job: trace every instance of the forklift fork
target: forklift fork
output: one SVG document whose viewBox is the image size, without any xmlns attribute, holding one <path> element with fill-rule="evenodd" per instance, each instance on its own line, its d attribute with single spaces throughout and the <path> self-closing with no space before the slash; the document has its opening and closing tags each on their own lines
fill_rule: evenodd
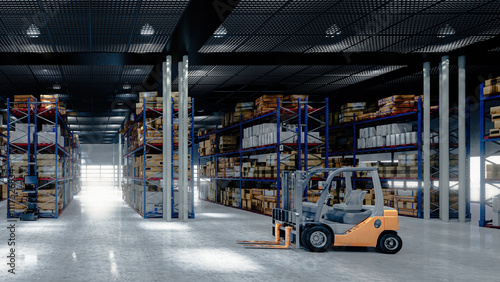
<svg viewBox="0 0 500 282">
<path fill-rule="evenodd" d="M 248 245 L 244 246 L 247 248 L 264 249 L 288 249 L 290 248 L 291 234 L 293 228 L 289 226 L 288 226 L 286 227 L 285 228 L 285 245 L 274 245 L 276 244 L 269 245 L 271 244 L 263 245 Z M 277 236 L 279 237 L 279 233 L 276 234 L 278 234 Z"/>
<path fill-rule="evenodd" d="M 279 245 L 280 243 L 280 227 L 282 226 L 281 223 L 276 223 L 275 226 L 275 241 L 248 241 L 238 240 L 237 243 L 242 244 L 256 244 L 275 245 Z"/>
</svg>

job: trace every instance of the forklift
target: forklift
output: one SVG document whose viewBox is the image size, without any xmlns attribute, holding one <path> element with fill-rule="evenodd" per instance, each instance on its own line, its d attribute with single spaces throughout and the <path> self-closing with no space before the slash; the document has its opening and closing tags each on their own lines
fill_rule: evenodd
<svg viewBox="0 0 500 282">
<path fill-rule="evenodd" d="M 377 167 L 345 167 L 343 168 L 335 168 L 315 169 L 308 171 L 283 171 L 282 182 L 282 208 L 275 208 L 272 215 L 273 233 L 276 237 L 276 241 L 239 241 L 239 243 L 253 243 L 258 245 L 247 245 L 247 247 L 262 248 L 285 249 L 293 245 L 297 248 L 302 246 L 313 252 L 323 252 L 334 246 L 373 247 L 384 253 L 393 254 L 399 252 L 402 247 L 403 243 L 397 232 L 399 226 L 397 209 L 384 206 L 383 195 Z M 355 174 L 363 171 L 367 172 L 367 178 L 372 181 L 375 197 L 375 205 L 362 205 L 367 191 L 353 189 L 354 178 Z M 324 173 L 329 173 L 317 203 L 303 202 L 303 197 L 313 176 L 317 176 Z M 331 206 L 327 205 L 328 200 L 333 197 L 329 192 L 331 188 L 336 189 L 337 181 L 343 181 L 345 185 L 344 202 Z M 279 245 L 281 237 L 285 239 L 285 245 Z"/>
<path fill-rule="evenodd" d="M 36 171 L 36 163 L 33 155 L 30 155 L 28 164 L 29 166 L 28 172 L 29 176 L 24 176 L 23 187 L 24 187 L 22 192 L 27 194 L 27 207 L 20 216 L 20 221 L 34 221 L 39 219 L 39 213 L 37 205 L 38 195 L 38 177 Z"/>
<path fill-rule="evenodd" d="M 37 176 L 24 176 L 24 188 L 23 192 L 27 193 L 28 195 L 27 207 L 21 215 L 19 220 L 26 221 L 34 221 L 39 218 L 37 204 L 37 188 L 38 180 Z"/>
</svg>

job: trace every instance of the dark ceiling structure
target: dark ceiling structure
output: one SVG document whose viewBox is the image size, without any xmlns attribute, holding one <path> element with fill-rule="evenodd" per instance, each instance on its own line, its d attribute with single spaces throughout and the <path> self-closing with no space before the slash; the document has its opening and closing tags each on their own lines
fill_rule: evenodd
<svg viewBox="0 0 500 282">
<path fill-rule="evenodd" d="M 70 128 L 81 135 L 84 143 L 116 143 L 119 128 L 133 110 L 139 91 L 161 90 L 161 63 L 167 55 L 172 55 L 174 62 L 174 79 L 177 73 L 176 62 L 184 55 L 189 55 L 189 95 L 195 98 L 197 128 L 211 127 L 220 121 L 221 111 L 230 111 L 238 101 L 250 101 L 265 93 L 309 94 L 313 97 L 329 97 L 335 105 L 350 100 L 376 99 L 384 96 L 411 91 L 418 95 L 422 87 L 422 62 L 429 59 L 436 67 L 441 55 L 449 55 L 453 66 L 458 55 L 467 54 L 469 95 L 473 95 L 477 84 L 489 76 L 500 76 L 496 63 L 500 58 L 500 2 L 495 0 L 283 0 L 143 0 L 83 1 L 55 0 L 0 0 L 0 95 L 5 99 L 17 94 L 61 94 L 61 99 L 68 104 Z M 175 78 L 173 88 L 177 89 Z"/>
</svg>

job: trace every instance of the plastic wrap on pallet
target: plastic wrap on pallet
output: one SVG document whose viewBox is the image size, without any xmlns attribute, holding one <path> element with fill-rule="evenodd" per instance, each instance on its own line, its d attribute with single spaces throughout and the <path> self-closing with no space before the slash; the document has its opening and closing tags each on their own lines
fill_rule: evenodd
<svg viewBox="0 0 500 282">
<path fill-rule="evenodd" d="M 383 136 L 378 136 L 376 137 L 377 139 L 377 147 L 385 147 L 386 145 L 386 138 Z"/>
<path fill-rule="evenodd" d="M 365 149 L 366 147 L 366 139 L 364 138 L 359 138 L 357 142 L 357 148 L 360 149 Z"/>
</svg>

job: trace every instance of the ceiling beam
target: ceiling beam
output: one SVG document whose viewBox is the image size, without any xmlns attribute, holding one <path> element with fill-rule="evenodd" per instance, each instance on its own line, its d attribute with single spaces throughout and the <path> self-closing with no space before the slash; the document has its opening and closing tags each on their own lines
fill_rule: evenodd
<svg viewBox="0 0 500 282">
<path fill-rule="evenodd" d="M 164 57 L 162 54 L 152 53 L 145 54 L 127 53 L 45 53 L 41 54 L 35 53 L 0 53 L 0 65 L 79 65 L 102 66 L 109 66 L 114 65 L 118 66 L 127 65 L 153 65 L 158 63 Z"/>
<path fill-rule="evenodd" d="M 239 4 L 240 0 L 216 0 L 212 1 L 202 0 L 191 0 L 188 5 L 183 15 L 168 42 L 164 51 L 159 60 L 155 62 L 155 66 L 143 85 L 145 90 L 154 90 L 161 91 L 162 67 L 162 62 L 165 61 L 167 55 L 172 55 L 172 78 L 176 78 L 178 74 L 177 63 L 182 60 L 182 56 L 187 55 L 189 56 L 190 65 L 199 60 L 196 58 L 200 55 L 198 51 L 212 35 L 226 18 L 235 8 Z"/>
</svg>

